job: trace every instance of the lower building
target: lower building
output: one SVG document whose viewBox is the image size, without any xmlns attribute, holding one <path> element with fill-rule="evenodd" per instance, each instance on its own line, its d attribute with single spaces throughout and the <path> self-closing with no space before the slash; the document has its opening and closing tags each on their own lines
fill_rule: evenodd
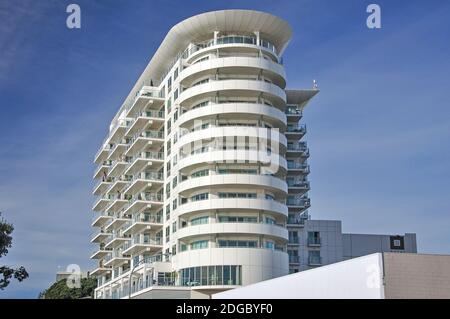
<svg viewBox="0 0 450 319">
<path fill-rule="evenodd" d="M 342 233 L 342 222 L 338 220 L 313 220 L 305 219 L 301 222 L 297 223 L 297 227 L 289 229 L 289 238 L 287 251 L 289 256 L 289 272 L 293 273 L 310 269 L 342 261 L 348 259 L 379 252 L 396 252 L 417 253 L 416 234 L 408 233 L 401 235 L 388 235 L 356 234 Z"/>
<path fill-rule="evenodd" d="M 212 295 L 212 299 L 406 299 L 423 299 L 427 298 L 438 299 L 450 299 L 450 255 L 437 255 L 401 253 L 377 253 L 348 260 L 318 268 L 269 280 L 244 287 Z"/>
</svg>

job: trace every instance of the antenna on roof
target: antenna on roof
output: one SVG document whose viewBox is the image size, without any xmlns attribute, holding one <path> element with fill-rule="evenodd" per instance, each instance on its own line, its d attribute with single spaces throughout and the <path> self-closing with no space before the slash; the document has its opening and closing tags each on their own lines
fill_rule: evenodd
<svg viewBox="0 0 450 319">
<path fill-rule="evenodd" d="M 318 89 L 318 84 L 316 80 L 314 78 L 313 83 L 313 89 Z"/>
</svg>

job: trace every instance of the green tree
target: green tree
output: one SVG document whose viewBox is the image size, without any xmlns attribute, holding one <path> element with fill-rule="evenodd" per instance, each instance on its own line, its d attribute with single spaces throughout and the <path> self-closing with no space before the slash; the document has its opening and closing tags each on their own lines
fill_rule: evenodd
<svg viewBox="0 0 450 319">
<path fill-rule="evenodd" d="M 94 294 L 94 291 L 97 286 L 97 282 L 95 278 L 81 278 L 81 288 L 69 288 L 66 279 L 60 280 L 52 285 L 46 290 L 45 290 L 39 294 L 39 298 L 44 299 L 76 299 L 89 297 L 93 298 Z"/>
<path fill-rule="evenodd" d="M 16 279 L 20 282 L 29 277 L 28 273 L 23 266 L 14 269 L 7 266 L 0 266 L 0 290 L 5 289 L 9 284 L 12 277 Z M 13 224 L 7 223 L 5 219 L 1 217 L 1 211 L 0 213 L 0 258 L 8 253 L 8 249 L 12 247 L 12 233 L 14 229 Z"/>
</svg>

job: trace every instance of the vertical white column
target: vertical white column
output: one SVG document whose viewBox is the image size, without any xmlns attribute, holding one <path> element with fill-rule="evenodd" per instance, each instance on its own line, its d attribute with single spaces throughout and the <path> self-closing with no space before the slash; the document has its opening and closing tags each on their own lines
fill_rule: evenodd
<svg viewBox="0 0 450 319">
<path fill-rule="evenodd" d="M 218 44 L 217 43 L 217 39 L 219 32 L 220 31 L 214 31 L 214 45 Z"/>
</svg>

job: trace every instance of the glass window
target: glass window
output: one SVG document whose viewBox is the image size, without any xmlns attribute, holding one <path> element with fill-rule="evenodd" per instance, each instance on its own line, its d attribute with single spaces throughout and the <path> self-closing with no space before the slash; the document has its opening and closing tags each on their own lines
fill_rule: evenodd
<svg viewBox="0 0 450 319">
<path fill-rule="evenodd" d="M 200 177 L 204 176 L 208 176 L 209 174 L 209 169 L 205 169 L 198 171 L 192 174 L 191 175 L 192 178 Z"/>
<path fill-rule="evenodd" d="M 207 216 L 200 216 L 202 217 L 198 217 L 191 219 L 191 224 L 192 226 L 195 225 L 208 224 L 209 220 L 209 217 Z"/>
<path fill-rule="evenodd" d="M 191 201 L 195 202 L 196 201 L 204 200 L 208 199 L 209 195 L 209 193 L 201 193 L 203 194 L 198 194 L 191 197 Z"/>
<path fill-rule="evenodd" d="M 201 284 L 203 285 L 207 285 L 208 279 L 207 281 L 208 277 L 208 267 L 206 266 L 202 266 L 201 269 Z"/>
<path fill-rule="evenodd" d="M 198 241 L 191 243 L 191 249 L 193 250 L 197 249 L 201 249 L 208 248 L 208 240 L 201 240 L 199 241 Z"/>
</svg>

